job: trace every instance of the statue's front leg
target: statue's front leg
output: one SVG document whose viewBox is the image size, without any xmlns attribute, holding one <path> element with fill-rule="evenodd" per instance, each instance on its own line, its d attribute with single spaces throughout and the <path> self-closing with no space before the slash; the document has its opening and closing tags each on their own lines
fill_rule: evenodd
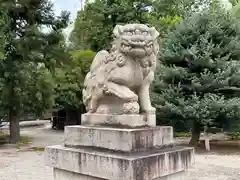
<svg viewBox="0 0 240 180">
<path fill-rule="evenodd" d="M 98 99 L 96 98 L 92 98 L 89 103 L 88 109 L 87 109 L 89 113 L 95 113 L 97 109 L 98 106 L 97 105 Z"/>
<path fill-rule="evenodd" d="M 154 107 L 152 107 L 151 103 L 149 90 L 150 86 L 151 83 L 154 77 L 154 73 L 152 72 L 150 72 L 148 76 L 147 76 L 143 82 L 143 83 L 140 88 L 139 92 L 138 96 L 139 94 L 139 100 L 140 108 L 143 113 L 152 114 L 156 112 L 154 111 L 156 111 Z"/>
<path fill-rule="evenodd" d="M 96 112 L 99 105 L 99 101 L 103 96 L 103 90 L 102 88 L 98 88 L 96 91 L 92 91 L 92 94 L 88 104 L 88 109 L 87 109 L 89 113 L 94 113 Z"/>
</svg>

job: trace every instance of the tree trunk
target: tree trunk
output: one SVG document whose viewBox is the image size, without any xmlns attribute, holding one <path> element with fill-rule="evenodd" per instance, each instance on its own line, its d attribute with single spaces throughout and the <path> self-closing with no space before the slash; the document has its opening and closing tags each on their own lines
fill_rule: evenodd
<svg viewBox="0 0 240 180">
<path fill-rule="evenodd" d="M 16 144 L 20 142 L 20 132 L 19 117 L 18 117 L 16 112 L 14 110 L 10 110 L 9 113 L 8 118 L 9 116 L 10 128 L 10 141 L 12 144 Z"/>
<path fill-rule="evenodd" d="M 210 151 L 210 140 L 208 136 L 209 135 L 205 135 L 204 140 L 205 138 L 205 149 L 208 151 Z"/>
<path fill-rule="evenodd" d="M 199 143 L 200 135 L 201 131 L 201 127 L 200 124 L 196 123 L 195 123 L 193 128 L 192 129 L 192 136 L 190 141 L 189 144 L 195 146 Z"/>
<path fill-rule="evenodd" d="M 204 135 L 205 147 L 207 151 L 210 151 L 210 140 L 209 135 L 207 131 L 207 126 L 205 126 L 204 129 Z"/>
</svg>

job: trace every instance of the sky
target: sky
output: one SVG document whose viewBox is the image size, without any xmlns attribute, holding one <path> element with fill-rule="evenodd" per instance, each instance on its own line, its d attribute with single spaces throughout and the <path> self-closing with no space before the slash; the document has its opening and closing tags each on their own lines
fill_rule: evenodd
<svg viewBox="0 0 240 180">
<path fill-rule="evenodd" d="M 54 8 L 56 15 L 58 15 L 62 12 L 60 11 L 66 10 L 70 12 L 71 14 L 71 21 L 74 21 L 77 15 L 78 10 L 79 10 L 83 7 L 84 3 L 85 0 L 50 0 L 53 2 L 54 6 Z"/>
<path fill-rule="evenodd" d="M 70 16 L 70 20 L 72 23 L 76 19 L 77 13 L 84 5 L 84 1 L 86 0 L 50 0 L 53 2 L 54 6 L 54 10 L 56 15 L 60 15 L 61 11 L 67 10 L 68 11 L 72 14 Z M 73 24 L 70 24 L 64 31 L 64 35 L 65 33 L 67 40 L 73 28 Z"/>
</svg>

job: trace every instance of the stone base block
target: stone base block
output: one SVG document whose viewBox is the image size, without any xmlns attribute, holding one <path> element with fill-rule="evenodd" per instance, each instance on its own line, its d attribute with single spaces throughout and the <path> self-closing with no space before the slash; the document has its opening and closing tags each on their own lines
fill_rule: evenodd
<svg viewBox="0 0 240 180">
<path fill-rule="evenodd" d="M 169 126 L 147 127 L 148 128 L 134 129 L 112 128 L 104 127 L 80 126 L 65 126 L 65 136 L 64 140 L 65 146 L 78 148 L 79 147 L 94 147 L 108 149 L 118 151 L 130 152 L 143 151 L 147 151 L 156 147 L 161 148 L 169 147 L 173 146 L 173 128 Z"/>
<path fill-rule="evenodd" d="M 105 179 L 95 177 L 87 176 L 85 175 L 72 172 L 59 169 L 55 168 L 54 169 L 54 180 L 107 180 Z M 180 172 L 168 176 L 162 177 L 153 180 L 185 180 L 184 177 L 184 172 Z"/>
<path fill-rule="evenodd" d="M 82 125 L 99 125 L 110 126 L 123 127 L 132 128 L 150 126 L 155 127 L 156 125 L 156 118 L 155 114 L 151 114 L 147 115 L 143 114 L 133 114 L 125 115 L 127 114 L 121 115 L 101 114 L 97 114 L 95 113 L 91 114 L 85 113 L 87 114 L 82 114 L 82 119 L 81 117 L 82 123 Z"/>
<path fill-rule="evenodd" d="M 68 171 L 67 171 L 60 169 L 54 168 L 54 180 L 104 180 L 104 179 L 88 176 L 81 174 Z"/>
<path fill-rule="evenodd" d="M 193 148 L 189 148 L 177 147 L 169 149 L 161 150 L 152 150 L 145 152 L 126 153 L 114 152 L 105 150 L 90 148 L 80 148 L 82 149 L 69 148 L 62 146 L 54 146 L 50 147 L 47 147 L 45 151 L 45 160 L 46 164 L 57 169 L 59 169 L 71 172 L 76 175 L 77 174 L 81 174 L 85 176 L 97 177 L 98 179 L 115 180 L 176 180 L 170 176 L 183 171 L 187 168 L 192 165 L 194 158 L 194 152 Z M 54 179 L 57 180 L 66 180 L 64 179 Z M 91 180 L 96 180 L 94 179 L 88 179 Z"/>
</svg>

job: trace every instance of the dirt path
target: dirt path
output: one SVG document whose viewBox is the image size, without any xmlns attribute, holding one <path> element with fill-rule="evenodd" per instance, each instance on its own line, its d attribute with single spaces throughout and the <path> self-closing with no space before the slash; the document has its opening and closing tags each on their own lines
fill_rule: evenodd
<svg viewBox="0 0 240 180">
<path fill-rule="evenodd" d="M 51 129 L 51 127 L 50 123 L 45 126 L 46 127 L 40 128 L 28 128 L 24 129 L 21 131 L 21 135 L 31 137 L 33 138 L 33 143 L 32 141 L 31 146 L 38 147 L 45 147 L 45 146 L 61 144 L 63 143 L 63 140 L 64 136 L 63 131 L 59 131 Z"/>
</svg>

